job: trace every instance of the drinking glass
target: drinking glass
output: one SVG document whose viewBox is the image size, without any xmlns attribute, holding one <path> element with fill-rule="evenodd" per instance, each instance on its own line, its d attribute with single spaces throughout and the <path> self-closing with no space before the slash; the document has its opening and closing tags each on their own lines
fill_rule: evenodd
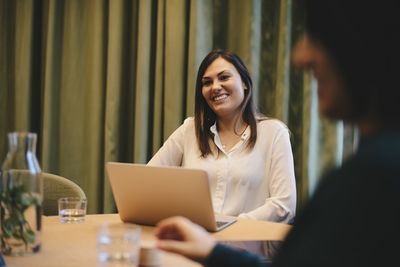
<svg viewBox="0 0 400 267">
<path fill-rule="evenodd" d="M 140 238 L 141 232 L 141 228 L 136 225 L 127 223 L 116 223 L 112 224 L 106 223 L 99 226 L 97 230 L 97 267 L 134 267 L 138 266 L 139 262 Z"/>
<path fill-rule="evenodd" d="M 76 197 L 64 197 L 66 198 L 62 198 L 58 199 L 59 220 L 63 223 L 75 223 L 84 222 L 85 220 L 87 204 L 87 200 L 85 199 L 80 198 Z"/>
</svg>

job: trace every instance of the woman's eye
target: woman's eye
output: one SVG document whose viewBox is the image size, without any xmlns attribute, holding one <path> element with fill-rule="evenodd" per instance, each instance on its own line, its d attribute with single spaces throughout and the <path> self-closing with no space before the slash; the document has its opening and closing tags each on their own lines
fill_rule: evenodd
<svg viewBox="0 0 400 267">
<path fill-rule="evenodd" d="M 207 80 L 206 80 L 201 83 L 203 84 L 201 85 L 206 86 L 211 84 L 211 81 Z"/>
<path fill-rule="evenodd" d="M 229 77 L 229 75 L 222 75 L 221 77 L 220 75 L 220 80 L 227 80 Z"/>
</svg>

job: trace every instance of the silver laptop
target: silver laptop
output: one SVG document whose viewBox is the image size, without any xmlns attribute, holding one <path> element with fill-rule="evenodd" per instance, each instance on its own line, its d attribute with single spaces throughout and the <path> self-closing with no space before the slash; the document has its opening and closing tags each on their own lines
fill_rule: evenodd
<svg viewBox="0 0 400 267">
<path fill-rule="evenodd" d="M 183 216 L 213 232 L 218 231 L 234 223 L 237 219 L 233 217 L 216 217 L 214 214 L 209 187 L 208 179 L 206 171 L 197 169 L 191 169 L 179 167 L 158 167 L 139 164 L 111 162 L 107 162 L 106 167 L 110 181 L 113 194 L 120 217 L 123 222 L 130 222 L 149 225 L 155 225 L 158 221 L 171 216 Z"/>
</svg>

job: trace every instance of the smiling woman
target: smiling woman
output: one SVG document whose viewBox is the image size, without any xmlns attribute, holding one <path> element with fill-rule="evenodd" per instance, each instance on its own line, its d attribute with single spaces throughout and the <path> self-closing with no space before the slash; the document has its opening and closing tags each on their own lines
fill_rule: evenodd
<svg viewBox="0 0 400 267">
<path fill-rule="evenodd" d="M 247 68 L 241 59 L 233 53 L 218 49 L 213 51 L 206 56 L 200 65 L 196 80 L 195 117 L 186 119 L 184 123 L 171 135 L 150 161 L 149 165 L 179 166 L 202 169 L 208 172 L 214 209 L 216 213 L 253 219 L 287 223 L 292 221 L 295 215 L 296 199 L 296 190 L 294 174 L 293 159 L 288 128 L 281 122 L 275 119 L 267 118 L 257 113 L 253 98 L 253 85 L 251 77 Z"/>
</svg>

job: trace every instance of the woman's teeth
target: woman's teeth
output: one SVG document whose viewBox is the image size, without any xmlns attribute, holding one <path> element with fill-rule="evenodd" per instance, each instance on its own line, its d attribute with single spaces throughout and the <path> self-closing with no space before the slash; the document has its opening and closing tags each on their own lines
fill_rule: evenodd
<svg viewBox="0 0 400 267">
<path fill-rule="evenodd" d="M 223 94 L 225 95 L 221 95 L 216 97 L 215 96 L 213 100 L 216 101 L 221 100 L 227 98 L 227 95 Z"/>
</svg>

